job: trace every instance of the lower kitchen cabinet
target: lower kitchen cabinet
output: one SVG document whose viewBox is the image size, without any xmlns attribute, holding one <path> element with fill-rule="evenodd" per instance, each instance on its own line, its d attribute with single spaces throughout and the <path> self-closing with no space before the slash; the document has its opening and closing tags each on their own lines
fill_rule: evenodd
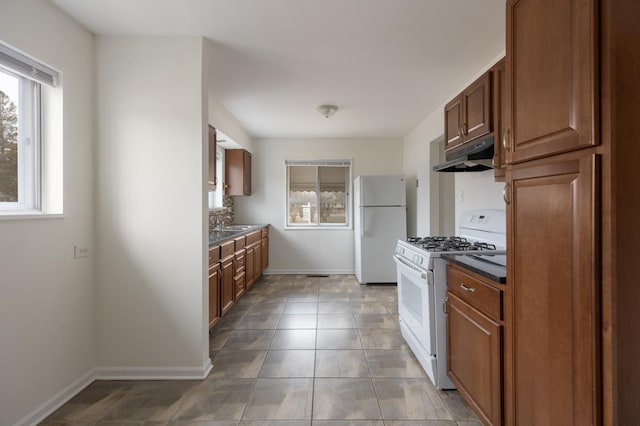
<svg viewBox="0 0 640 426">
<path fill-rule="evenodd" d="M 225 315 L 234 304 L 235 296 L 234 263 L 234 240 L 221 244 L 221 314 Z"/>
<path fill-rule="evenodd" d="M 209 330 L 221 319 L 220 292 L 221 277 L 220 270 L 220 246 L 214 246 L 209 248 L 208 256 L 209 272 L 209 277 L 208 281 L 209 285 Z"/>
<path fill-rule="evenodd" d="M 263 271 L 268 265 L 268 226 L 216 246 L 209 248 L 209 328 L 213 327 L 232 307 L 253 285 L 260 277 Z"/>
<path fill-rule="evenodd" d="M 220 305 L 220 264 L 216 263 L 211 267 L 209 269 L 209 326 L 210 330 L 221 318 Z"/>
<path fill-rule="evenodd" d="M 447 364 L 449 376 L 469 405 L 486 425 L 503 425 L 503 379 L 502 370 L 503 350 L 502 293 L 499 289 L 452 265 L 447 266 Z"/>
<path fill-rule="evenodd" d="M 267 237 L 262 239 L 261 246 L 262 251 L 261 256 L 261 268 L 263 271 L 268 267 L 269 263 L 269 238 Z"/>
<path fill-rule="evenodd" d="M 253 284 L 253 278 L 255 274 L 255 246 L 251 246 L 247 247 L 246 251 L 245 268 L 245 272 L 246 288 L 249 289 Z"/>
</svg>

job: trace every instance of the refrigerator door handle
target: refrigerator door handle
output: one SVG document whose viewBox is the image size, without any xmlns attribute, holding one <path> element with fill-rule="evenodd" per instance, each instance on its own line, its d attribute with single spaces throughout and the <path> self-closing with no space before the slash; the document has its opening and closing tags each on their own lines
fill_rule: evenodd
<svg viewBox="0 0 640 426">
<path fill-rule="evenodd" d="M 364 208 L 360 207 L 360 236 L 363 237 L 364 237 L 364 225 L 365 227 L 364 218 Z"/>
</svg>

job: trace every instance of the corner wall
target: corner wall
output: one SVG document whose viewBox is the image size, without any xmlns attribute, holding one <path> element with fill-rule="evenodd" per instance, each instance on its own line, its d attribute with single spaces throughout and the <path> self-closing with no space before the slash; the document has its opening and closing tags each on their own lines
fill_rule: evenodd
<svg viewBox="0 0 640 426">
<path fill-rule="evenodd" d="M 203 62 L 203 39 L 194 37 L 97 37 L 97 115 L 98 119 L 97 212 L 98 352 L 99 377 L 203 377 L 210 366 L 206 328 L 205 306 L 208 292 L 206 284 L 206 262 L 207 208 L 205 192 L 205 166 L 207 139 L 207 95 L 202 76 L 207 67 Z"/>
<path fill-rule="evenodd" d="M 95 317 L 93 187 L 93 35 L 46 1 L 34 0 L 16 1 L 3 1 L 0 6 L 0 40 L 60 70 L 63 76 L 62 111 L 55 113 L 62 118 L 63 164 L 62 182 L 64 197 L 64 217 L 12 220 L 0 219 L 0 332 L 0 425 L 36 423 L 50 410 L 87 384 L 91 379 L 96 357 L 94 349 Z M 87 246 L 92 254 L 89 258 L 73 259 L 73 248 L 75 244 Z"/>
<path fill-rule="evenodd" d="M 352 179 L 359 175 L 376 174 L 402 174 L 402 141 L 398 139 L 262 139 L 253 141 L 254 151 L 252 157 L 252 195 L 248 197 L 235 197 L 236 223 L 269 223 L 271 227 L 269 237 L 270 242 L 269 265 L 267 273 L 325 273 L 350 274 L 354 273 L 354 230 L 284 230 L 286 199 L 286 172 L 284 161 L 288 158 L 321 159 L 352 159 Z"/>
</svg>

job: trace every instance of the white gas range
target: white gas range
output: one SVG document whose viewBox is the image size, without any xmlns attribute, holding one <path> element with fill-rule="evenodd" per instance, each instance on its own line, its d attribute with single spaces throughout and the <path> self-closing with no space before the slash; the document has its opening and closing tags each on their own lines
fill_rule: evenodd
<svg viewBox="0 0 640 426">
<path fill-rule="evenodd" d="M 506 219 L 505 212 L 501 210 L 475 210 L 464 213 L 460 219 L 459 235 L 454 237 L 438 237 L 410 238 L 406 241 L 398 241 L 395 251 L 394 260 L 397 266 L 398 301 L 401 333 L 437 389 L 456 389 L 447 374 L 446 361 L 446 319 L 445 306 L 446 284 L 446 261 L 440 257 L 444 254 L 488 254 L 501 255 L 506 253 Z"/>
</svg>

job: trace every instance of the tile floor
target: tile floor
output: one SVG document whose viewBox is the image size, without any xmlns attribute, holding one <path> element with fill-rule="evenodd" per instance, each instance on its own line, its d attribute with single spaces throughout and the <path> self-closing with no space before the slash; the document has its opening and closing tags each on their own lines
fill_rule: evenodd
<svg viewBox="0 0 640 426">
<path fill-rule="evenodd" d="M 352 275 L 321 277 L 271 275 L 263 277 L 214 328 L 211 334 L 210 347 L 214 369 L 204 381 L 96 381 L 45 420 L 45 425 L 190 425 L 213 426 L 266 425 L 270 426 L 335 425 L 409 426 L 416 425 L 447 426 L 476 426 L 481 424 L 457 391 L 436 391 L 401 336 L 398 326 L 396 287 L 391 285 L 360 286 Z"/>
</svg>

